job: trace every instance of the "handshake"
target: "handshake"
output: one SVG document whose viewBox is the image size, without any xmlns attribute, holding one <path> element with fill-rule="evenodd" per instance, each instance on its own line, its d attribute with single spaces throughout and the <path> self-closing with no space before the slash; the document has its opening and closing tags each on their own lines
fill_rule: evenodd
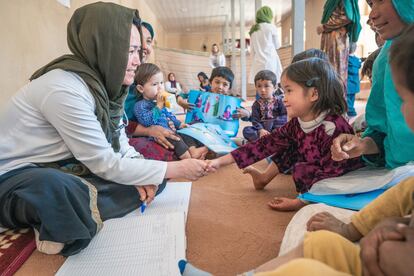
<svg viewBox="0 0 414 276">
<path fill-rule="evenodd" d="M 204 164 L 205 162 L 204 169 L 204 170 L 200 176 L 200 177 L 208 175 L 208 174 L 216 172 L 221 166 L 222 165 L 221 162 L 220 158 L 215 158 L 217 159 L 209 160 L 203 160 Z"/>
<path fill-rule="evenodd" d="M 233 158 L 232 154 L 228 154 L 212 160 L 184 159 L 178 162 L 180 165 L 180 172 L 182 173 L 180 177 L 183 177 L 190 180 L 196 180 L 211 173 L 215 172 L 221 167 L 229 165 L 235 162 L 234 158 Z"/>
<path fill-rule="evenodd" d="M 178 162 L 180 164 L 180 168 L 179 171 L 181 172 L 179 177 L 182 177 L 194 181 L 211 173 L 213 173 L 217 171 L 220 166 L 222 166 L 220 158 L 216 158 L 218 159 L 210 160 L 188 159 L 184 159 Z"/>
<path fill-rule="evenodd" d="M 205 160 L 206 164 L 207 164 L 206 168 L 206 172 L 208 173 L 215 172 L 220 168 L 221 164 L 220 159 L 218 158 L 211 160 Z"/>
</svg>

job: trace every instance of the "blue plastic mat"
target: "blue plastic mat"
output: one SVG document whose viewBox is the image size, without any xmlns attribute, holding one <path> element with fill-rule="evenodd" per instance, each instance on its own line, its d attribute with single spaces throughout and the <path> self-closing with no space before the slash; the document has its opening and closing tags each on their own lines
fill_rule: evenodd
<svg viewBox="0 0 414 276">
<path fill-rule="evenodd" d="M 375 199 L 385 191 L 385 189 L 381 189 L 363 193 L 342 195 L 316 195 L 309 193 L 305 193 L 298 196 L 298 198 L 317 203 L 323 203 L 331 206 L 348 209 L 355 210 L 360 210 L 368 204 Z"/>
</svg>

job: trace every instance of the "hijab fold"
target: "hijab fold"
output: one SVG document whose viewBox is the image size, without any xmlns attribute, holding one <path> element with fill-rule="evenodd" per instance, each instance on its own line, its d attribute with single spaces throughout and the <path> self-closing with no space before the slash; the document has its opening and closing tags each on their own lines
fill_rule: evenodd
<svg viewBox="0 0 414 276">
<path fill-rule="evenodd" d="M 95 113 L 105 135 L 116 153 L 120 148 L 119 137 L 119 126 L 123 113 L 123 104 L 128 92 L 127 86 L 122 85 L 128 61 L 128 51 L 130 44 L 130 35 L 132 23 L 137 24 L 141 35 L 139 12 L 116 4 L 98 2 L 81 7 L 75 11 L 67 27 L 67 43 L 72 54 L 63 55 L 38 70 L 30 77 L 31 81 L 54 69 L 60 69 L 78 74 L 88 86 L 96 104 Z"/>
<path fill-rule="evenodd" d="M 263 6 L 263 7 L 257 10 L 256 15 L 256 24 L 254 24 L 251 28 L 249 32 L 249 35 L 253 35 L 252 34 L 260 29 L 260 23 L 271 23 L 271 22 L 273 18 L 273 13 L 271 8 L 267 6 Z"/>
</svg>

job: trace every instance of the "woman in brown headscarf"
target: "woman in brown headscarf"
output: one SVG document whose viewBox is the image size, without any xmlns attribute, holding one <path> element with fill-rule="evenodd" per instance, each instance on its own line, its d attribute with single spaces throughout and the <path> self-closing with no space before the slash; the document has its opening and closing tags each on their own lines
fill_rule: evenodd
<svg viewBox="0 0 414 276">
<path fill-rule="evenodd" d="M 140 20 L 138 12 L 115 4 L 98 2 L 77 9 L 68 24 L 68 45 L 72 54 L 59 57 L 34 73 L 29 84 L 25 86 L 9 101 L 0 118 L 2 133 L 0 140 L 0 226 L 9 228 L 32 227 L 35 231 L 37 247 L 42 253 L 72 255 L 86 247 L 92 238 L 100 229 L 104 220 L 125 215 L 140 206 L 144 201 L 150 203 L 166 184 L 164 179 L 179 177 L 196 179 L 206 174 L 207 163 L 192 159 L 169 163 L 145 159 L 129 145 L 122 123 L 123 105 L 128 87 L 133 81 L 136 69 L 142 57 Z"/>
<path fill-rule="evenodd" d="M 361 30 L 359 9 L 357 0 L 327 0 L 325 4 L 321 22 L 323 24 L 317 27 L 317 33 L 322 35 L 321 40 L 321 50 L 327 53 L 329 60 L 337 72 L 344 82 L 345 86 L 347 82 L 349 49 L 350 42 L 357 42 Z"/>
</svg>

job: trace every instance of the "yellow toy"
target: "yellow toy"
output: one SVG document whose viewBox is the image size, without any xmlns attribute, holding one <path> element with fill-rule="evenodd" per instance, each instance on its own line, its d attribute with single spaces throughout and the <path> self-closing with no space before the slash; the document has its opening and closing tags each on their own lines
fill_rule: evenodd
<svg viewBox="0 0 414 276">
<path fill-rule="evenodd" d="M 160 92 L 162 93 L 162 97 L 164 101 L 165 105 L 166 108 L 170 108 L 171 106 L 171 102 L 169 98 L 170 97 L 175 95 L 173 95 L 165 91 Z"/>
</svg>

